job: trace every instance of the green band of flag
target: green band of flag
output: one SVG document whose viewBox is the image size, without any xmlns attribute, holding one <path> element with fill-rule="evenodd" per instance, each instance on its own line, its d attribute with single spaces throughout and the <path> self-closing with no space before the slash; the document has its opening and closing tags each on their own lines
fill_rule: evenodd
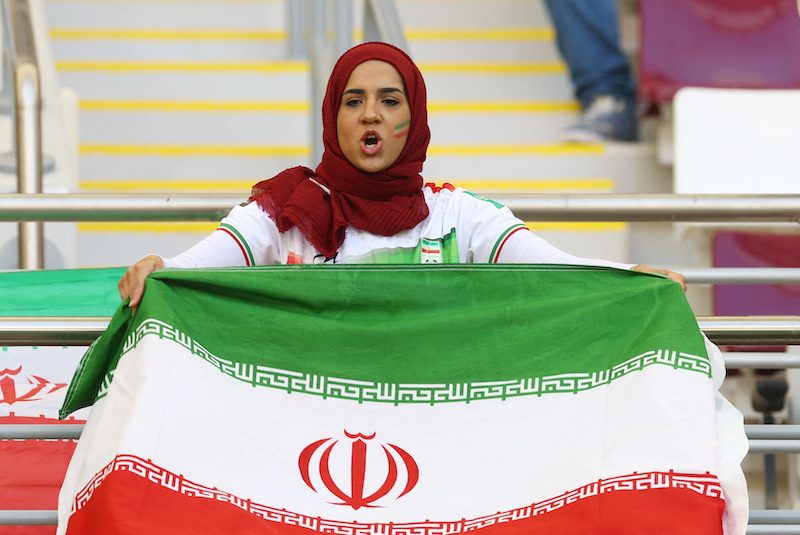
<svg viewBox="0 0 800 535">
<path fill-rule="evenodd" d="M 662 277 L 614 269 L 573 266 L 515 266 L 457 265 L 453 266 L 282 266 L 244 269 L 170 270 L 155 273 L 147 282 L 145 298 L 133 319 L 125 306 L 118 309 L 107 332 L 90 348 L 77 371 L 61 413 L 65 415 L 92 402 L 109 386 L 119 358 L 148 336 L 181 344 L 195 358 L 202 358 L 231 378 L 260 386 L 326 397 L 339 397 L 361 402 L 408 403 L 442 403 L 581 392 L 651 367 L 711 375 L 704 343 L 680 286 Z"/>
</svg>

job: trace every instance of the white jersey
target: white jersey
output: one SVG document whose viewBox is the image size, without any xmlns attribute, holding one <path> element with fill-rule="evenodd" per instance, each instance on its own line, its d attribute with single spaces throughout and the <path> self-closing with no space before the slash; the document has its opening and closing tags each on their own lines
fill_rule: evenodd
<svg viewBox="0 0 800 535">
<path fill-rule="evenodd" d="M 570 255 L 554 247 L 532 233 L 503 205 L 447 184 L 441 188 L 426 186 L 423 191 L 429 211 L 428 217 L 416 226 L 391 236 L 379 236 L 354 227 L 347 227 L 344 241 L 334 257 L 327 258 L 316 250 L 295 226 L 282 234 L 271 218 L 253 201 L 233 208 L 215 232 L 188 251 L 171 259 L 165 259 L 165 267 L 208 267 L 326 263 L 393 264 L 434 263 L 510 263 L 585 264 L 629 269 L 631 265 L 596 259 L 585 259 Z"/>
</svg>

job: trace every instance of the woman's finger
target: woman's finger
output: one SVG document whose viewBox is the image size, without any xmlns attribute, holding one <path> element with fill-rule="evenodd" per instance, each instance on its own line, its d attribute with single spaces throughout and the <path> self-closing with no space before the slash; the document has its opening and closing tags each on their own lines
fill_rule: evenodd
<svg viewBox="0 0 800 535">
<path fill-rule="evenodd" d="M 658 269 L 644 264 L 640 264 L 633 267 L 632 269 L 639 272 L 660 274 L 665 276 L 671 280 L 680 284 L 684 292 L 687 290 L 685 276 L 679 273 L 664 269 Z"/>
<path fill-rule="evenodd" d="M 160 257 L 153 255 L 144 258 L 129 268 L 118 283 L 118 289 L 122 300 L 130 297 L 129 307 L 133 308 L 137 307 L 143 297 L 145 279 L 154 271 L 163 267 L 163 262 Z"/>
</svg>

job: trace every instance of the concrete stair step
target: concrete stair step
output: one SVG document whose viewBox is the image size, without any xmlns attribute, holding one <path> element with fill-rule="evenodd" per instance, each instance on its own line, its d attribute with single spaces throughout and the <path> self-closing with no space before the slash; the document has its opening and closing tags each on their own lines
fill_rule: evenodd
<svg viewBox="0 0 800 535">
<path fill-rule="evenodd" d="M 614 192 L 633 193 L 645 191 L 654 193 L 671 191 L 671 170 L 655 162 L 655 146 L 647 144 L 608 143 L 602 147 L 602 151 L 596 154 L 583 154 L 566 152 L 560 155 L 547 155 L 525 154 L 502 156 L 482 156 L 470 155 L 458 156 L 432 155 L 426 160 L 423 175 L 432 180 L 451 180 L 455 184 L 459 180 L 481 179 L 487 177 L 502 177 L 509 180 L 515 177 L 531 178 L 569 178 L 602 177 L 615 180 Z"/>
<path fill-rule="evenodd" d="M 539 1 L 515 0 L 453 0 L 398 0 L 396 4 L 404 28 L 447 27 L 490 27 L 515 28 L 537 26 L 549 26 L 550 22 L 544 4 Z"/>
<path fill-rule="evenodd" d="M 148 28 L 137 29 L 110 27 L 106 28 L 55 28 L 50 31 L 56 60 L 93 60 L 178 61 L 193 60 L 216 61 L 262 61 L 266 59 L 286 59 L 288 52 L 287 35 L 283 29 L 249 30 L 199 30 Z M 457 30 L 433 29 L 407 30 L 411 56 L 418 62 L 433 61 L 463 61 L 466 57 L 472 61 L 513 62 L 551 62 L 560 60 L 551 30 L 547 28 L 527 28 L 519 30 L 485 30 L 466 28 Z"/>
<path fill-rule="evenodd" d="M 243 145 L 307 145 L 310 134 L 310 119 L 306 114 L 290 113 L 216 112 L 192 112 L 180 113 L 158 112 L 85 112 L 81 115 L 80 136 L 82 144 L 94 144 L 199 145 L 208 144 Z"/>
<path fill-rule="evenodd" d="M 55 58 L 59 61 L 201 61 L 226 62 L 282 60 L 287 57 L 287 47 L 285 39 L 244 40 L 182 39 L 93 39 L 88 41 L 72 39 L 54 41 L 53 49 Z"/>
<path fill-rule="evenodd" d="M 428 90 L 429 100 L 451 101 L 509 100 L 570 100 L 572 96 L 571 83 L 562 67 L 556 67 L 557 64 L 549 64 L 555 72 L 516 74 L 483 74 L 479 76 L 468 73 L 423 72 Z"/>
<path fill-rule="evenodd" d="M 578 116 L 576 112 L 547 113 L 547 117 L 542 117 L 543 114 L 527 113 L 459 114 L 431 114 L 429 119 L 433 144 L 459 144 L 492 145 L 508 143 L 513 144 L 544 144 L 557 142 L 561 131 L 576 122 Z"/>
<path fill-rule="evenodd" d="M 111 0 L 107 1 L 85 0 L 45 0 L 46 15 L 50 28 L 118 28 L 139 29 L 143 28 L 184 29 L 232 29 L 261 31 L 286 27 L 286 2 L 282 0 L 267 0 L 235 1 L 217 0 L 161 1 Z"/>
<path fill-rule="evenodd" d="M 265 157 L 238 157 L 189 155 L 180 157 L 125 155 L 118 156 L 102 155 L 81 155 L 81 180 L 150 179 L 209 179 L 216 180 L 229 178 L 235 180 L 268 178 L 289 167 L 300 165 L 310 165 L 310 156 L 292 155 Z"/>
<path fill-rule="evenodd" d="M 505 40 L 487 39 L 475 40 L 453 39 L 442 41 L 423 39 L 409 39 L 409 45 L 412 58 L 418 62 L 436 61 L 443 62 L 473 61 L 494 62 L 560 62 L 560 57 L 552 39 L 540 40 Z"/>
<path fill-rule="evenodd" d="M 302 63 L 273 64 L 274 70 L 265 72 L 251 71 L 229 72 L 224 70 L 212 71 L 142 71 L 78 70 L 60 69 L 59 75 L 62 85 L 74 88 L 82 100 L 110 99 L 119 100 L 215 100 L 221 101 L 309 99 L 310 92 L 307 66 Z"/>
<path fill-rule="evenodd" d="M 77 227 L 77 250 L 80 251 L 78 267 L 95 267 L 131 265 L 146 255 L 155 253 L 168 257 L 174 256 L 190 248 L 213 230 L 213 226 L 206 227 L 211 229 L 198 232 L 175 232 L 173 228 L 165 232 L 146 231 L 137 233 L 133 232 L 99 232 L 82 230 L 80 223 Z M 125 244 L 119 248 L 118 244 Z"/>
</svg>

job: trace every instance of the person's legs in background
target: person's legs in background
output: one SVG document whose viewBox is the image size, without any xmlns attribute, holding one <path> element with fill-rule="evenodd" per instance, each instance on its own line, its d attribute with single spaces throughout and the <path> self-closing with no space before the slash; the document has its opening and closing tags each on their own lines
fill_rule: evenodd
<svg viewBox="0 0 800 535">
<path fill-rule="evenodd" d="M 583 111 L 580 122 L 565 132 L 565 139 L 573 141 L 594 141 L 609 140 L 634 141 L 638 139 L 636 118 L 635 85 L 628 62 L 620 48 L 619 39 L 617 0 L 546 0 L 546 4 L 555 27 L 558 47 L 569 68 L 576 98 L 580 101 Z"/>
</svg>

